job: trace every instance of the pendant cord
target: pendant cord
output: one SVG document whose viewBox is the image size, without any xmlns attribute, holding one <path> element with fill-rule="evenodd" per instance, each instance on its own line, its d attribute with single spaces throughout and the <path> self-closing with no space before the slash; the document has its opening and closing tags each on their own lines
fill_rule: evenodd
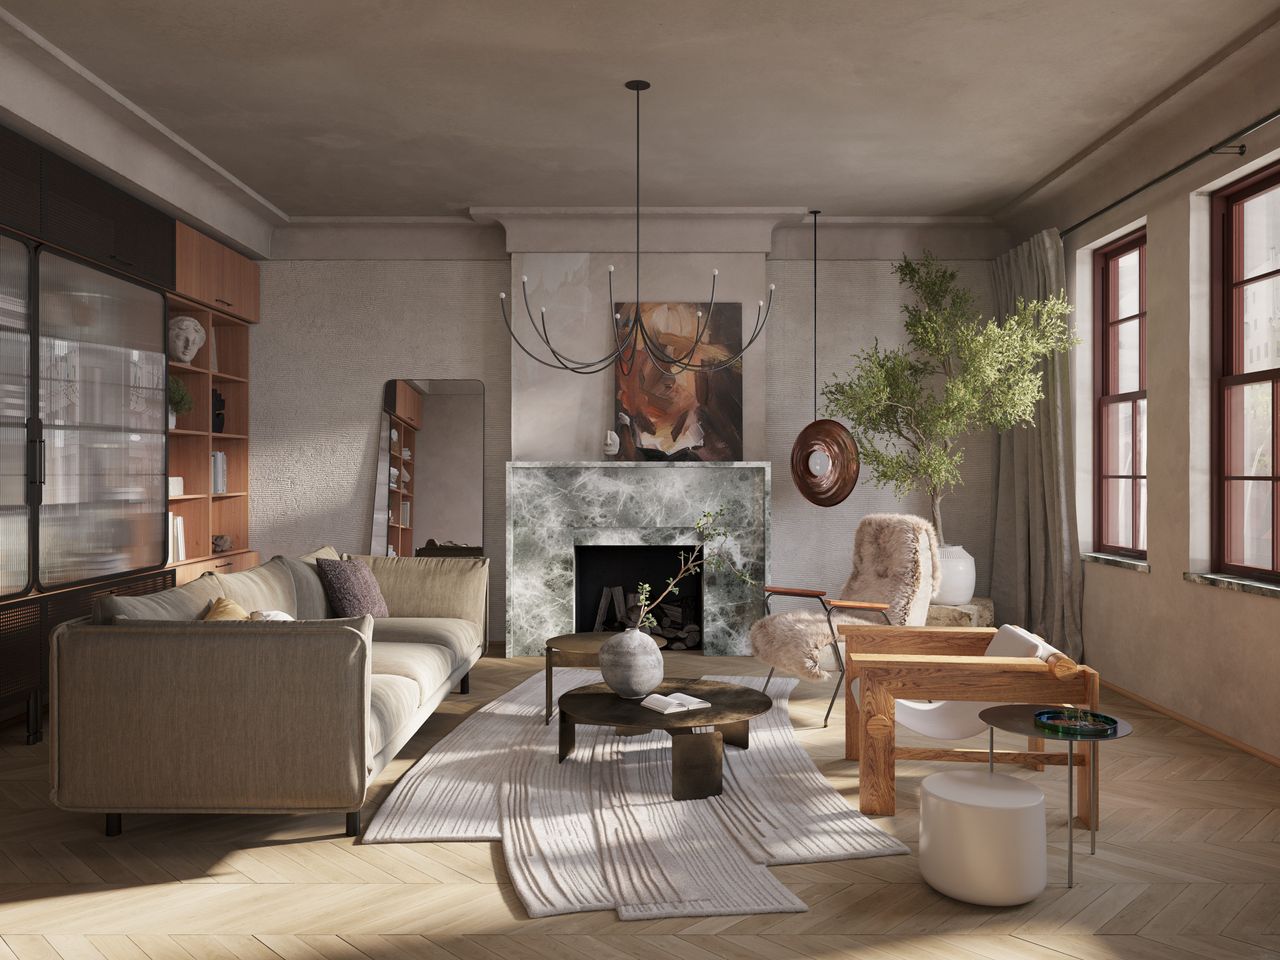
<svg viewBox="0 0 1280 960">
<path fill-rule="evenodd" d="M 813 218 L 812 229 L 812 297 L 813 323 L 813 370 L 814 410 L 813 421 L 818 420 L 818 374 L 817 370 L 818 358 L 818 289 L 817 266 L 817 231 L 819 210 L 810 210 Z"/>
<path fill-rule="evenodd" d="M 640 101 L 641 89 L 636 89 L 636 137 L 635 156 L 636 160 L 635 191 L 635 322 L 639 323 L 641 319 L 640 288 Z"/>
</svg>

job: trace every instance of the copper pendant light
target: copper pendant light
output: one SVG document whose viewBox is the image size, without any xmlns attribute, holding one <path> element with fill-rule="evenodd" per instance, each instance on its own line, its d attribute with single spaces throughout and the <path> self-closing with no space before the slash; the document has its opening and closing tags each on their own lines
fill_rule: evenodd
<svg viewBox="0 0 1280 960">
<path fill-rule="evenodd" d="M 856 487 L 860 466 L 857 443 L 848 429 L 837 420 L 818 418 L 817 340 L 817 218 L 821 211 L 810 210 L 813 220 L 813 352 L 814 420 L 801 431 L 793 445 L 790 460 L 793 480 L 800 493 L 808 500 L 818 506 L 831 507 L 843 502 Z"/>
</svg>

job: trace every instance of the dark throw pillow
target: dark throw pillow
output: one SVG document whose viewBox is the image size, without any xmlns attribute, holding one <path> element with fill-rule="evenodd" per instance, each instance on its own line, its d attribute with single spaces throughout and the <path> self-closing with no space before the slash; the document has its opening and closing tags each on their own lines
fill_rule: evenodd
<svg viewBox="0 0 1280 960">
<path fill-rule="evenodd" d="M 329 603 L 338 618 L 360 617 L 367 614 L 377 618 L 389 617 L 388 607 L 371 569 L 360 560 L 341 560 L 318 558 L 316 562 L 319 576 Z"/>
</svg>

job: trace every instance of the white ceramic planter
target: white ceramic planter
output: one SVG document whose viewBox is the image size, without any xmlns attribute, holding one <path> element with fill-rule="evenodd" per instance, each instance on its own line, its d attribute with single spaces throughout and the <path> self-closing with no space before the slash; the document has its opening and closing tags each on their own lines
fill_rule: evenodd
<svg viewBox="0 0 1280 960">
<path fill-rule="evenodd" d="M 975 559 L 961 545 L 947 545 L 939 548 L 939 553 L 941 576 L 939 589 L 932 602 L 938 604 L 952 606 L 966 604 L 972 600 L 976 581 Z"/>
<path fill-rule="evenodd" d="M 176 413 L 172 409 L 168 409 L 168 429 L 172 430 L 176 429 L 177 417 Z"/>
<path fill-rule="evenodd" d="M 599 655 L 601 674 L 606 684 L 620 697 L 627 699 L 642 699 L 650 693 L 662 682 L 664 675 L 664 665 L 661 652 L 650 636 L 633 627 L 611 637 L 601 645 Z"/>
</svg>

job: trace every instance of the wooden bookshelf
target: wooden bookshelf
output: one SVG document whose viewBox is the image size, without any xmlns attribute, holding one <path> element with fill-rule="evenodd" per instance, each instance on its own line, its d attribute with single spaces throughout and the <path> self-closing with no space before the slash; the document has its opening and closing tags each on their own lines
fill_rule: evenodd
<svg viewBox="0 0 1280 960">
<path fill-rule="evenodd" d="M 395 550 L 397 556 L 413 556 L 415 547 L 413 529 L 413 510 L 412 503 L 416 469 L 415 463 L 417 426 L 398 413 L 392 412 L 390 416 L 390 430 L 395 433 L 396 439 L 388 438 L 390 451 L 388 475 L 388 525 L 387 542 L 389 547 Z M 392 474 L 393 469 L 398 473 Z"/>
<path fill-rule="evenodd" d="M 248 547 L 249 322 L 177 295 L 166 294 L 169 319 L 184 315 L 195 318 L 205 330 L 205 344 L 188 364 L 170 360 L 168 374 L 183 380 L 196 403 L 191 411 L 177 417 L 176 426 L 168 431 L 169 476 L 184 478 L 184 494 L 169 498 L 169 512 L 184 518 L 186 559 L 169 559 L 180 585 L 211 569 L 223 572 L 247 569 L 257 564 L 257 554 Z M 211 457 L 216 450 L 227 454 L 227 481 L 225 491 L 213 491 Z M 213 390 L 217 390 L 225 400 L 225 422 L 220 433 L 213 430 Z M 230 535 L 232 543 L 230 550 L 215 554 L 211 546 L 214 534 Z"/>
</svg>

